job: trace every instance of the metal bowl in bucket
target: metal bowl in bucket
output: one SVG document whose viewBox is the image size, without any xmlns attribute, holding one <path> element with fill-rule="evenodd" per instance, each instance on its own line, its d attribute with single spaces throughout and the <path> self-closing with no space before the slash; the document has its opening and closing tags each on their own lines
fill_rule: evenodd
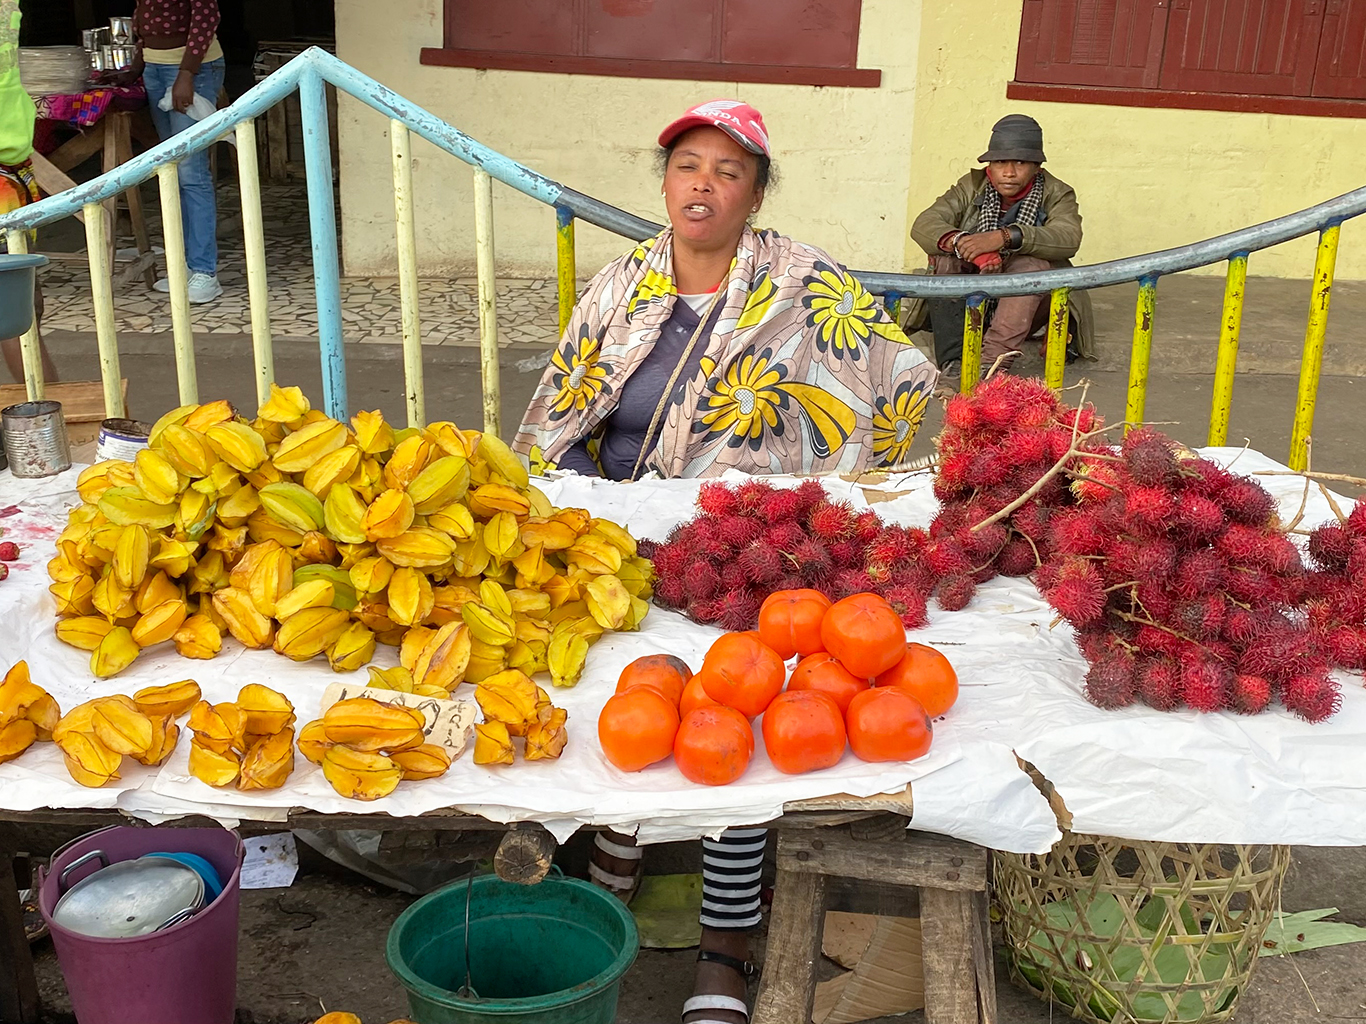
<svg viewBox="0 0 1366 1024">
<path fill-rule="evenodd" d="M 613 1024 L 621 979 L 634 961 L 640 948 L 637 927 L 630 912 L 617 898 L 581 880 L 551 876 L 536 885 L 516 885 L 491 875 L 454 883 L 417 901 L 400 916 L 389 933 L 386 956 L 390 969 L 407 991 L 411 1017 L 419 1024 L 486 1024 L 491 1021 L 521 1024 Z M 469 922 L 468 953 L 465 921 Z"/>
<path fill-rule="evenodd" d="M 205 904 L 205 879 L 192 867 L 166 858 L 145 858 L 110 863 L 104 851 L 96 850 L 78 859 L 62 871 L 58 883 L 60 890 L 78 868 L 96 858 L 106 865 L 72 885 L 57 902 L 52 914 L 55 922 L 76 933 L 101 938 L 131 938 L 162 930 L 190 917 Z"/>
<path fill-rule="evenodd" d="M 45 256 L 34 254 L 0 254 L 0 340 L 17 337 L 27 332 L 32 325 L 34 316 L 34 298 L 36 270 L 49 262 Z"/>
</svg>

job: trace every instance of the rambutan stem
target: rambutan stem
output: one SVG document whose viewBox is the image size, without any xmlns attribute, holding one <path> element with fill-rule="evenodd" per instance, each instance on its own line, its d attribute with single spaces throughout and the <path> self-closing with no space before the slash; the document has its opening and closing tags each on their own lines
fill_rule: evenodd
<svg viewBox="0 0 1366 1024">
<path fill-rule="evenodd" d="M 1073 479 L 1096 484 L 1116 492 L 1118 492 L 1122 489 L 1114 485 L 1079 472 L 1073 472 L 1071 475 Z M 1087 457 L 1089 460 L 1092 456 L 1088 453 Z"/>
<path fill-rule="evenodd" d="M 1366 478 L 1334 473 L 1322 473 L 1307 470 L 1303 472 L 1291 470 L 1262 470 L 1260 471 L 1253 471 L 1252 475 L 1291 476 L 1300 476 L 1319 481 L 1345 482 L 1359 486 L 1366 487 Z"/>
<path fill-rule="evenodd" d="M 1135 586 L 1137 585 L 1138 581 L 1134 580 L 1116 584 L 1104 589 L 1103 593 L 1108 593 L 1128 587 Z"/>
<path fill-rule="evenodd" d="M 1207 651 L 1209 650 L 1206 646 L 1194 638 L 1181 633 L 1148 617 L 1134 615 L 1115 609 L 1108 609 L 1109 613 L 1114 615 L 1123 620 L 1137 624 L 1150 626 L 1180 639 L 1196 645 Z"/>
</svg>

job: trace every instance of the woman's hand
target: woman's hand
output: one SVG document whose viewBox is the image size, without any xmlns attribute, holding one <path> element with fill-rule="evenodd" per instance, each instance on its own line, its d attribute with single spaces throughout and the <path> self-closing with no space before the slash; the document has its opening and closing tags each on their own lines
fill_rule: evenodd
<svg viewBox="0 0 1366 1024">
<path fill-rule="evenodd" d="M 991 231 L 967 235 L 959 239 L 956 245 L 956 251 L 961 259 L 971 262 L 981 255 L 998 252 L 1008 243 L 1009 235 L 1004 228 Z"/>
<path fill-rule="evenodd" d="M 180 113 L 186 111 L 192 103 L 194 98 L 194 74 L 185 70 L 180 70 L 172 87 L 172 108 Z"/>
</svg>

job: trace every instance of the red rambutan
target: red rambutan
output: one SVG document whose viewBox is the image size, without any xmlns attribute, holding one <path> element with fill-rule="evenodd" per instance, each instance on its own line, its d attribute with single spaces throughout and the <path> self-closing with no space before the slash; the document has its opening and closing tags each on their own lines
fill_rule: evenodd
<svg viewBox="0 0 1366 1024">
<path fill-rule="evenodd" d="M 933 592 L 937 580 L 924 565 L 916 564 L 910 566 L 897 569 L 893 574 L 889 587 L 914 589 L 924 594 L 929 594 Z"/>
<path fill-rule="evenodd" d="M 789 574 L 779 579 L 771 588 L 771 592 L 776 592 L 784 590 L 789 590 L 806 589 L 810 587 L 809 582 L 797 575 Z"/>
<path fill-rule="evenodd" d="M 736 515 L 729 515 L 717 519 L 716 531 L 718 539 L 737 550 L 742 549 L 761 535 L 764 531 L 763 522 L 758 518 Z"/>
<path fill-rule="evenodd" d="M 1272 695 L 1272 684 L 1263 677 L 1248 675 L 1235 675 L 1227 705 L 1230 710 L 1244 714 L 1257 714 L 1264 710 L 1270 702 Z"/>
<path fill-rule="evenodd" d="M 1086 406 L 1075 409 L 1070 408 L 1062 410 L 1056 418 L 1059 423 L 1070 430 L 1075 426 L 1080 434 L 1090 433 L 1103 424 L 1103 420 L 1098 417 L 1092 405 L 1089 402 Z"/>
<path fill-rule="evenodd" d="M 764 532 L 765 541 L 776 549 L 783 552 L 789 552 L 808 539 L 806 531 L 797 522 L 786 522 L 775 525 Z"/>
<path fill-rule="evenodd" d="M 1049 448 L 1047 435 L 1043 431 L 1033 430 L 1015 430 L 1010 433 L 1002 444 L 1003 450 L 1013 458 L 1017 466 L 1032 466 L 1037 470 L 1040 464 L 1057 460 L 1049 460 Z"/>
<path fill-rule="evenodd" d="M 924 593 L 912 588 L 895 586 L 886 588 L 884 596 L 900 618 L 904 627 L 908 629 L 914 629 L 924 625 L 927 620 L 927 602 Z"/>
<path fill-rule="evenodd" d="M 1167 583 L 1173 594 L 1179 598 L 1190 599 L 1219 590 L 1223 583 L 1224 575 L 1224 562 L 1214 550 L 1207 548 L 1200 548 L 1180 555 Z"/>
<path fill-rule="evenodd" d="M 1229 667 L 1207 656 L 1189 657 L 1181 666 L 1181 692 L 1185 703 L 1194 710 L 1207 713 L 1217 712 L 1226 708 L 1234 674 Z"/>
<path fill-rule="evenodd" d="M 720 602 L 712 599 L 692 600 L 688 602 L 686 610 L 687 616 L 697 622 L 704 624 L 714 624 L 719 618 L 722 610 Z"/>
<path fill-rule="evenodd" d="M 1107 599 L 1097 574 L 1092 571 L 1089 576 L 1063 577 L 1043 595 L 1050 605 L 1075 627 L 1081 627 L 1100 620 Z"/>
<path fill-rule="evenodd" d="M 968 481 L 971 486 L 979 488 L 999 485 L 1009 480 L 1017 466 L 1002 449 L 993 445 L 986 445 L 974 450 L 972 464 L 968 471 Z"/>
<path fill-rule="evenodd" d="M 868 561 L 881 563 L 891 566 L 897 566 L 905 563 L 914 558 L 922 547 L 924 543 L 917 543 L 915 537 L 903 527 L 893 525 L 884 528 L 876 538 L 869 542 L 865 552 Z"/>
<path fill-rule="evenodd" d="M 980 421 L 972 398 L 963 394 L 954 394 L 946 404 L 944 412 L 944 423 L 947 428 L 962 432 L 972 431 L 978 426 Z"/>
<path fill-rule="evenodd" d="M 1359 670 L 1366 666 L 1366 637 L 1358 626 L 1343 625 L 1332 629 L 1319 637 L 1318 646 L 1324 656 L 1335 667 L 1351 670 Z"/>
<path fill-rule="evenodd" d="M 691 552 L 680 545 L 669 543 L 657 547 L 651 560 L 655 567 L 656 573 L 661 577 L 673 577 L 681 574 L 693 556 Z"/>
<path fill-rule="evenodd" d="M 955 532 L 968 524 L 968 520 L 966 506 L 960 502 L 942 506 L 931 522 L 927 533 L 931 539 L 949 535 Z"/>
<path fill-rule="evenodd" d="M 1001 522 L 995 522 L 978 530 L 964 529 L 953 536 L 962 547 L 974 565 L 979 565 L 992 559 L 998 554 L 1010 539 L 1009 532 Z"/>
<path fill-rule="evenodd" d="M 728 561 L 719 567 L 719 572 L 721 583 L 721 592 L 728 592 L 743 588 L 748 585 L 751 581 L 740 558 Z"/>
<path fill-rule="evenodd" d="M 735 491 L 722 481 L 707 481 L 701 485 L 696 502 L 698 509 L 711 516 L 724 516 L 732 514 L 737 509 L 738 503 Z"/>
<path fill-rule="evenodd" d="M 653 597 L 656 603 L 669 607 L 675 608 L 682 607 L 687 601 L 687 592 L 684 582 L 679 576 L 659 578 L 654 584 Z"/>
<path fill-rule="evenodd" d="M 1276 509 L 1276 502 L 1261 485 L 1251 478 L 1244 477 L 1233 479 L 1218 495 L 1217 499 L 1231 519 L 1237 522 L 1252 526 L 1263 526 L 1269 521 Z"/>
<path fill-rule="evenodd" d="M 1226 604 L 1222 598 L 1214 594 L 1206 594 L 1194 599 L 1179 602 L 1174 609 L 1172 617 L 1172 625 L 1179 631 L 1188 636 L 1198 639 L 1220 636 L 1226 610 Z"/>
<path fill-rule="evenodd" d="M 738 485 L 736 489 L 736 498 L 738 510 L 743 513 L 754 513 L 758 512 L 766 499 L 773 493 L 774 489 L 770 484 L 762 480 L 754 479 L 749 479 Z"/>
<path fill-rule="evenodd" d="M 1345 526 L 1350 533 L 1359 538 L 1366 538 L 1366 502 L 1358 501 L 1348 515 Z"/>
<path fill-rule="evenodd" d="M 723 564 L 733 558 L 736 553 L 736 549 L 722 540 L 716 539 L 699 542 L 693 549 L 696 555 L 707 559 L 718 565 Z"/>
<path fill-rule="evenodd" d="M 1122 440 L 1121 451 L 1129 474 L 1134 481 L 1142 486 L 1162 486 L 1176 477 L 1177 467 L 1174 448 L 1170 439 L 1152 427 L 1141 427 L 1132 431 Z"/>
<path fill-rule="evenodd" d="M 961 451 L 946 454 L 941 452 L 936 464 L 934 486 L 935 494 L 943 500 L 963 494 L 969 489 L 968 479 L 973 461 L 972 451 Z"/>
<path fill-rule="evenodd" d="M 830 585 L 835 595 L 841 598 L 868 591 L 869 582 L 865 573 L 860 569 L 849 568 L 839 571 Z"/>
<path fill-rule="evenodd" d="M 817 540 L 806 540 L 794 548 L 788 561 L 793 573 L 814 584 L 830 579 L 837 569 L 828 548 Z"/>
<path fill-rule="evenodd" d="M 1295 676 L 1285 683 L 1281 692 L 1282 703 L 1297 716 L 1311 723 L 1323 721 L 1335 714 L 1341 707 L 1341 697 L 1337 683 L 1324 672 L 1315 672 Z"/>
<path fill-rule="evenodd" d="M 1203 458 L 1181 463 L 1181 472 L 1187 479 L 1187 486 L 1196 489 L 1208 497 L 1217 499 L 1222 492 L 1235 480 L 1234 476 L 1217 464 L 1209 460 Z"/>
<path fill-rule="evenodd" d="M 996 559 L 996 568 L 1001 575 L 1015 577 L 1025 576 L 1034 571 L 1038 563 L 1035 552 L 1035 547 L 1024 537 L 1013 537 L 999 552 Z"/>
<path fill-rule="evenodd" d="M 1222 631 L 1223 637 L 1232 644 L 1244 646 L 1251 642 L 1259 633 L 1261 626 L 1257 615 L 1250 610 L 1235 606 L 1225 616 Z"/>
<path fill-rule="evenodd" d="M 1188 540 L 1197 542 L 1206 540 L 1217 535 L 1224 525 L 1224 513 L 1219 504 L 1212 499 L 1185 491 L 1178 499 L 1176 511 L 1176 522 L 1179 533 Z"/>
<path fill-rule="evenodd" d="M 661 545 L 661 542 L 648 538 L 644 538 L 637 541 L 637 556 L 644 559 L 652 561 L 655 554 Z"/>
<path fill-rule="evenodd" d="M 1353 547 L 1353 537 L 1343 525 L 1333 521 L 1319 526 L 1311 533 L 1308 543 L 1308 551 L 1315 564 L 1323 571 L 1336 572 L 1346 569 Z"/>
<path fill-rule="evenodd" d="M 1164 654 L 1158 654 L 1142 660 L 1136 673 L 1136 688 L 1139 699 L 1148 706 L 1160 711 L 1170 711 L 1182 705 L 1182 674 L 1179 666 L 1173 658 Z"/>
<path fill-rule="evenodd" d="M 1141 581 L 1133 589 L 1137 605 L 1137 612 L 1155 621 L 1164 622 L 1170 617 L 1174 609 L 1175 603 L 1160 584 L 1148 581 Z"/>
<path fill-rule="evenodd" d="M 769 584 L 784 575 L 784 565 L 782 555 L 773 547 L 762 540 L 757 540 L 746 547 L 738 556 L 737 563 L 742 569 L 746 578 L 756 584 Z"/>
<path fill-rule="evenodd" d="M 835 568 L 840 569 L 855 567 L 861 559 L 863 554 L 862 546 L 851 540 L 843 540 L 829 545 L 829 554 Z"/>
<path fill-rule="evenodd" d="M 1071 555 L 1091 555 L 1100 553 L 1106 547 L 1107 535 L 1103 529 L 1099 516 L 1088 510 L 1077 508 L 1058 512 L 1053 515 L 1049 524 L 1049 545 L 1060 553 Z"/>
<path fill-rule="evenodd" d="M 935 596 L 937 602 L 944 611 L 957 611 L 967 606 L 975 594 L 977 585 L 970 576 L 956 575 L 942 580 L 939 584 Z"/>
<path fill-rule="evenodd" d="M 854 539 L 865 544 L 870 542 L 877 538 L 884 528 L 884 524 L 878 515 L 872 509 L 865 509 L 857 514 L 854 521 Z"/>
<path fill-rule="evenodd" d="M 945 537 L 931 542 L 926 549 L 923 561 L 937 579 L 943 579 L 958 576 L 965 576 L 973 570 L 973 563 L 961 544 L 954 537 Z"/>
<path fill-rule="evenodd" d="M 721 599 L 717 624 L 729 631 L 743 631 L 756 628 L 759 610 L 762 602 L 758 595 L 747 589 L 728 592 Z"/>
<path fill-rule="evenodd" d="M 817 506 L 809 514 L 808 525 L 812 533 L 823 540 L 834 541 L 848 538 L 853 534 L 855 517 L 852 507 L 846 502 L 828 502 Z"/>
<path fill-rule="evenodd" d="M 793 493 L 798 497 L 800 514 L 804 516 L 822 502 L 828 500 L 828 496 L 822 485 L 817 480 L 807 479 L 794 488 Z"/>
<path fill-rule="evenodd" d="M 790 488 L 780 488 L 765 497 L 758 508 L 758 517 L 765 522 L 772 523 L 784 522 L 796 519 L 803 510 L 803 500 Z"/>
<path fill-rule="evenodd" d="M 703 601 L 711 599 L 719 591 L 721 583 L 719 573 L 709 562 L 698 558 L 686 568 L 683 578 L 688 598 L 692 601 Z"/>
<path fill-rule="evenodd" d="M 1085 695 L 1093 704 L 1106 709 L 1117 709 L 1133 704 L 1135 697 L 1135 679 L 1136 661 L 1131 653 L 1122 649 L 1112 649 L 1092 663 L 1087 673 L 1084 686 Z"/>
<path fill-rule="evenodd" d="M 1138 629 L 1135 642 L 1140 650 L 1149 654 L 1163 654 L 1174 656 L 1179 653 L 1181 646 L 1180 639 L 1167 630 L 1143 623 Z"/>
<path fill-rule="evenodd" d="M 1176 509 L 1171 495 L 1166 489 L 1159 486 L 1148 486 L 1140 485 L 1124 488 L 1125 506 L 1126 514 L 1139 523 L 1154 527 L 1165 527 Z"/>
</svg>

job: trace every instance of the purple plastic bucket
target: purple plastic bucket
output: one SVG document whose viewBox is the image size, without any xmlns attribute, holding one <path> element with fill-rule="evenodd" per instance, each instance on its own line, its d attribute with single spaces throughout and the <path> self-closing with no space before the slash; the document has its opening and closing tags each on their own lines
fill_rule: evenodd
<svg viewBox="0 0 1366 1024">
<path fill-rule="evenodd" d="M 143 828 L 116 826 L 82 837 L 57 854 L 46 872 L 40 871 L 39 908 L 49 928 L 77 1020 L 82 1024 L 233 1024 L 235 1014 L 240 877 L 245 848 L 235 832 L 211 828 Z M 65 867 L 92 850 L 103 850 L 111 863 L 137 858 L 151 852 L 180 852 L 197 854 L 213 864 L 225 886 L 219 897 L 192 917 L 165 930 L 133 938 L 97 938 L 73 932 L 54 922 L 51 915 L 59 897 L 58 880 Z M 67 888 L 102 867 L 97 860 L 72 872 Z"/>
</svg>

